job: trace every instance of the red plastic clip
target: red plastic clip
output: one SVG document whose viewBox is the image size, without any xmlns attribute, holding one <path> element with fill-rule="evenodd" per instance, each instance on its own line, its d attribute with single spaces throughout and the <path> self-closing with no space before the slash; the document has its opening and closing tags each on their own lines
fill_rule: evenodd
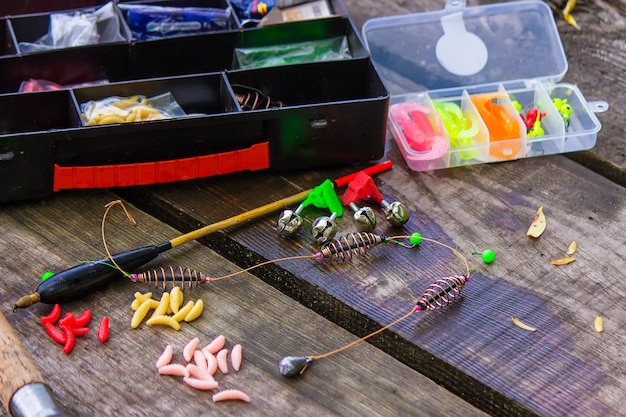
<svg viewBox="0 0 626 417">
<path fill-rule="evenodd" d="M 399 226 L 405 224 L 408 220 L 410 216 L 405 206 L 397 201 L 392 203 L 386 201 L 378 190 L 371 177 L 364 173 L 360 173 L 348 184 L 347 189 L 342 198 L 344 205 L 350 206 L 359 200 L 372 200 L 381 205 L 385 217 L 392 225 Z"/>
<path fill-rule="evenodd" d="M 352 203 L 354 203 L 359 200 L 367 201 L 368 200 L 372 200 L 380 204 L 383 202 L 383 197 L 377 188 L 372 178 L 368 175 L 360 171 L 353 180 L 348 183 L 346 190 L 342 197 L 342 201 L 344 205 L 348 206 Z"/>
</svg>

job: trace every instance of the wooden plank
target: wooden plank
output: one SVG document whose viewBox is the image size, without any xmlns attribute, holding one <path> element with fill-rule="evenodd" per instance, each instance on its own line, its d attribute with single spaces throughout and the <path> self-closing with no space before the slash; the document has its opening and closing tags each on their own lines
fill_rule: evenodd
<svg viewBox="0 0 626 417">
<path fill-rule="evenodd" d="M 620 184 L 626 187 L 626 145 L 623 140 L 624 134 L 623 120 L 626 116 L 626 105 L 622 99 L 620 91 L 626 91 L 626 81 L 622 75 L 626 66 L 626 47 L 623 35 L 623 28 L 626 23 L 626 1 L 620 0 L 616 2 L 601 0 L 579 2 L 572 13 L 582 30 L 578 30 L 557 17 L 558 27 L 568 60 L 569 68 L 564 80 L 577 85 L 589 100 L 606 100 L 610 106 L 608 112 L 596 114 L 603 125 L 599 133 L 596 147 L 588 152 L 572 153 L 569 157 Z"/>
<path fill-rule="evenodd" d="M 529 414 L 560 416 L 619 415 L 624 398 L 624 361 L 619 352 L 625 341 L 623 332 L 625 287 L 623 279 L 626 245 L 622 230 L 626 220 L 625 190 L 562 156 L 555 156 L 426 173 L 409 172 L 400 163 L 376 180 L 388 201 L 402 200 L 413 214 L 409 223 L 400 230 L 391 229 L 380 216 L 378 233 L 406 234 L 416 230 L 425 235 L 459 247 L 467 254 L 473 249 L 493 248 L 498 255 L 495 264 L 483 265 L 478 257 L 470 257 L 475 269 L 461 302 L 444 312 L 422 313 L 394 327 L 392 333 L 373 339 L 372 343 L 493 415 Z M 428 283 L 441 276 L 462 273 L 462 263 L 444 249 L 425 244 L 418 251 L 389 245 L 372 249 L 370 254 L 347 263 L 331 264 L 307 260 L 284 262 L 275 267 L 252 272 L 307 306 L 360 336 L 401 316 L 411 308 Z M 242 211 L 276 197 L 314 186 L 324 178 L 338 176 L 342 172 L 322 171 L 276 178 L 268 173 L 224 177 L 218 180 L 152 188 L 148 194 L 151 203 L 179 228 L 191 228 L 223 218 L 238 208 Z M 273 226 L 277 216 L 255 222 L 202 241 L 244 268 L 264 260 L 312 253 L 319 249 L 305 228 L 292 240 L 278 237 Z M 538 206 L 544 204 L 549 224 L 544 236 L 535 240 L 525 235 Z M 563 257 L 572 239 L 581 244 L 574 263 L 559 268 L 549 264 L 551 259 Z M 525 332 L 512 324 L 511 315 L 538 327 L 537 333 Z M 596 314 L 604 315 L 606 331 L 598 335 L 592 327 Z M 305 223 L 309 225 L 324 210 L 306 210 Z M 354 231 L 348 216 L 339 221 L 343 233 Z M 397 162 L 401 158 L 393 146 L 388 155 Z"/>
<path fill-rule="evenodd" d="M 282 356 L 311 354 L 352 341 L 354 336 L 311 311 L 249 274 L 184 292 L 186 300 L 204 299 L 206 309 L 199 320 L 183 324 L 180 331 L 144 324 L 131 330 L 131 302 L 136 291 L 148 291 L 149 287 L 123 279 L 111 284 L 107 289 L 62 306 L 63 312 L 79 313 L 91 308 L 93 315 L 90 334 L 77 338 L 74 350 L 67 356 L 46 334 L 38 319 L 50 311 L 50 305 L 38 304 L 12 314 L 11 309 L 16 299 L 35 290 L 41 272 L 62 270 L 76 263 L 105 256 L 101 238 L 101 221 L 105 205 L 116 196 L 100 190 L 61 194 L 47 201 L 6 204 L 0 214 L 0 276 L 0 303 L 2 310 L 39 367 L 57 399 L 73 415 L 89 416 L 192 415 L 242 415 L 257 416 L 298 414 L 307 416 L 416 415 L 446 416 L 462 409 L 465 415 L 479 416 L 483 413 L 383 352 L 366 343 L 357 346 L 348 354 L 315 363 L 306 378 L 286 379 L 279 374 L 276 364 Z M 238 342 L 244 346 L 244 363 L 241 371 L 217 376 L 221 389 L 239 388 L 250 395 L 252 403 L 211 403 L 211 393 L 196 391 L 185 385 L 179 378 L 158 376 L 154 364 L 166 344 L 172 344 L 175 352 L 174 363 L 184 363 L 181 350 L 190 339 L 199 337 L 203 346 L 220 334 L 226 335 L 228 349 Z M 114 252 L 150 244 L 158 244 L 180 233 L 128 205 L 138 226 L 130 226 L 121 209 L 115 207 L 108 215 L 105 229 L 108 246 Z M 239 269 L 202 245 L 193 242 L 162 255 L 153 265 L 181 264 L 218 274 Z M 95 336 L 97 325 L 104 315 L 111 317 L 111 337 L 102 345 Z"/>
</svg>

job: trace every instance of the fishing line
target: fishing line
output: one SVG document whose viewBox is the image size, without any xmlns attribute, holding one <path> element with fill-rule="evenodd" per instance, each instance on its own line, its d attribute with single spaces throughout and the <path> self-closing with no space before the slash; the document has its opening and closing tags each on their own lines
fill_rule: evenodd
<svg viewBox="0 0 626 417">
<path fill-rule="evenodd" d="M 405 320 L 416 312 L 424 310 L 438 310 L 443 309 L 457 300 L 465 284 L 469 281 L 472 268 L 466 258 L 457 248 L 434 239 L 427 238 L 416 232 L 410 235 L 388 236 L 365 232 L 348 234 L 325 245 L 317 253 L 310 255 L 303 255 L 280 258 L 263 262 L 239 271 L 217 277 L 210 277 L 189 268 L 177 267 L 168 267 L 130 275 L 131 281 L 161 286 L 165 290 L 168 282 L 174 286 L 180 285 L 189 287 L 202 284 L 234 277 L 265 265 L 294 260 L 309 259 L 339 261 L 348 261 L 354 256 L 363 256 L 371 249 L 379 244 L 393 243 L 406 247 L 415 247 L 420 245 L 424 242 L 429 242 L 446 248 L 460 258 L 465 268 L 464 275 L 456 275 L 443 277 L 434 281 L 426 288 L 413 308 L 403 316 L 367 335 L 338 348 L 319 355 L 297 356 L 288 356 L 281 359 L 278 365 L 281 374 L 288 377 L 292 377 L 303 373 L 313 361 L 325 358 L 348 349 L 392 327 Z M 408 240 L 408 245 L 402 240 Z"/>
<path fill-rule="evenodd" d="M 101 224 L 101 235 L 104 248 L 106 253 L 114 266 L 125 276 L 129 276 L 130 274 L 122 269 L 117 263 L 113 257 L 108 247 L 105 235 L 105 225 L 107 216 L 112 207 L 116 205 L 120 205 L 124 211 L 127 217 L 133 225 L 137 224 L 135 220 L 130 213 L 126 208 L 122 200 L 116 200 L 106 204 Z"/>
<path fill-rule="evenodd" d="M 156 288 L 160 286 L 165 290 L 168 284 L 172 286 L 190 287 L 234 277 L 251 271 L 257 268 L 271 264 L 294 260 L 309 259 L 337 261 L 349 261 L 355 256 L 364 256 L 373 248 L 381 244 L 393 243 L 410 248 L 417 246 L 423 241 L 435 243 L 450 250 L 462 259 L 468 272 L 470 271 L 469 263 L 459 250 L 451 246 L 433 239 L 426 238 L 417 233 L 410 235 L 388 236 L 375 234 L 370 232 L 357 232 L 348 234 L 326 244 L 316 254 L 285 257 L 266 261 L 232 273 L 216 277 L 211 277 L 204 273 L 185 267 L 167 267 L 154 269 L 139 273 L 129 274 L 129 278 L 134 282 L 152 285 Z M 408 240 L 409 246 L 401 240 Z"/>
<path fill-rule="evenodd" d="M 398 236 L 387 238 L 388 241 L 408 238 L 411 244 L 419 245 L 423 241 L 431 242 L 447 248 L 457 255 L 463 262 L 465 266 L 465 275 L 448 276 L 437 279 L 426 288 L 415 305 L 411 310 L 399 318 L 369 334 L 340 347 L 322 354 L 302 356 L 285 356 L 278 362 L 278 369 L 283 376 L 292 377 L 303 374 L 314 361 L 340 353 L 390 328 L 407 319 L 416 312 L 426 310 L 440 310 L 455 302 L 459 297 L 464 286 L 470 279 L 471 269 L 467 260 L 463 254 L 455 248 L 437 240 L 425 238 L 415 232 L 410 236 Z"/>
</svg>

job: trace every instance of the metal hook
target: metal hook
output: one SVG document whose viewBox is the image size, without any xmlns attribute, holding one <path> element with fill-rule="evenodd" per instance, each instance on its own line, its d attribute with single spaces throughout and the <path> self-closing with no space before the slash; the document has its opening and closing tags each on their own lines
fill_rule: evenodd
<svg viewBox="0 0 626 417">
<path fill-rule="evenodd" d="M 414 244 L 408 244 L 408 243 L 395 240 L 389 240 L 389 242 L 402 246 L 406 248 L 411 249 L 420 245 Z"/>
</svg>

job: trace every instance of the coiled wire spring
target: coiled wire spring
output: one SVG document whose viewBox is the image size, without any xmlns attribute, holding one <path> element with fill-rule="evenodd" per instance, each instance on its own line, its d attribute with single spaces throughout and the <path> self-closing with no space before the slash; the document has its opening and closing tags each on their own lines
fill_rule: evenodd
<svg viewBox="0 0 626 417">
<path fill-rule="evenodd" d="M 469 279 L 469 276 L 450 276 L 437 279 L 437 280 L 430 284 L 422 294 L 416 305 L 416 309 L 421 310 L 439 310 L 453 303 L 459 296 L 464 286 Z"/>
<path fill-rule="evenodd" d="M 386 241 L 386 236 L 365 232 L 361 232 L 359 233 L 351 233 L 329 243 L 320 250 L 316 256 L 319 259 L 323 258 L 328 259 L 332 258 L 340 260 L 349 260 L 354 256 L 363 256 L 372 248 Z"/>
<path fill-rule="evenodd" d="M 272 101 L 270 97 L 256 91 L 252 91 L 246 93 L 240 94 L 236 93 L 235 96 L 239 104 L 244 111 L 263 109 L 278 108 L 284 107 L 282 101 Z"/>
<path fill-rule="evenodd" d="M 157 289 L 160 285 L 164 292 L 167 288 L 168 282 L 173 286 L 179 285 L 183 290 L 186 284 L 188 289 L 210 281 L 204 273 L 187 267 L 175 266 L 168 266 L 146 271 L 141 273 L 129 275 L 132 281 L 152 285 Z"/>
</svg>

